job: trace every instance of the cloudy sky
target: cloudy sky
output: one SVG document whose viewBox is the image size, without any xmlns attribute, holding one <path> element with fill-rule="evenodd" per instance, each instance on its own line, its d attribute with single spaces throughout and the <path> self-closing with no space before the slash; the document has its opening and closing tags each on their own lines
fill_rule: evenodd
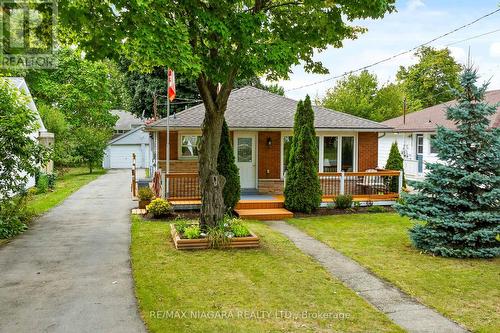
<svg viewBox="0 0 500 333">
<path fill-rule="evenodd" d="M 340 49 L 331 48 L 317 55 L 316 59 L 321 61 L 330 70 L 330 75 L 317 75 L 305 73 L 300 65 L 294 68 L 289 80 L 278 82 L 287 90 L 322 80 L 331 76 L 342 74 L 347 71 L 361 67 L 414 47 L 431 39 L 472 21 L 488 13 L 500 8 L 500 0 L 398 0 L 396 5 L 398 12 L 387 15 L 383 20 L 367 20 L 354 22 L 369 29 L 368 32 L 362 35 L 356 40 L 349 40 L 344 43 L 344 47 Z M 467 41 L 456 43 L 462 40 L 495 30 L 500 30 L 500 11 L 493 15 L 455 33 L 433 43 L 430 45 L 438 48 L 449 47 L 457 61 L 465 63 L 469 46 L 474 63 L 478 68 L 482 79 L 491 79 L 490 89 L 500 89 L 500 31 Z M 415 58 L 408 54 L 369 69 L 376 74 L 381 82 L 393 81 L 400 65 L 406 66 L 415 62 Z M 323 97 L 328 88 L 334 86 L 335 80 L 304 88 L 286 92 L 287 96 L 296 99 L 303 98 L 307 93 L 312 97 Z"/>
</svg>

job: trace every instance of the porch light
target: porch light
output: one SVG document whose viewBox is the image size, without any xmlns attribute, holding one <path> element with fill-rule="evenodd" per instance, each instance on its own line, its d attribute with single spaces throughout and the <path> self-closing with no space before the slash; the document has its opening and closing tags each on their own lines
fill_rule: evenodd
<svg viewBox="0 0 500 333">
<path fill-rule="evenodd" d="M 268 137 L 267 142 L 267 144 L 270 148 L 272 145 L 272 141 L 271 137 Z"/>
</svg>

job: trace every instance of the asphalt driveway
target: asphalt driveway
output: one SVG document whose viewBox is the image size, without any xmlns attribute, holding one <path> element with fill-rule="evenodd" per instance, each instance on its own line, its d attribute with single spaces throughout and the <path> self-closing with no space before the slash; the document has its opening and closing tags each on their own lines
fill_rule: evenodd
<svg viewBox="0 0 500 333">
<path fill-rule="evenodd" d="M 0 248 L 0 332 L 146 332 L 137 310 L 129 258 L 130 232 L 129 210 L 134 206 L 129 192 L 130 170 L 109 171 L 110 172 L 85 186 L 35 222 L 29 230 L 16 239 Z"/>
</svg>

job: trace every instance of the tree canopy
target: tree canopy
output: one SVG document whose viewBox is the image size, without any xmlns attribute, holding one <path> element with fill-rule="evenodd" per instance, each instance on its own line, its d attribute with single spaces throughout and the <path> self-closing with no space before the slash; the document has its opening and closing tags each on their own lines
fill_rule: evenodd
<svg viewBox="0 0 500 333">
<path fill-rule="evenodd" d="M 402 84 L 410 106 L 414 109 L 424 108 L 451 100 L 455 97 L 452 92 L 452 89 L 461 89 L 459 77 L 462 69 L 461 65 L 457 63 L 451 55 L 449 48 L 440 49 L 436 49 L 426 46 L 417 50 L 414 55 L 419 59 L 419 63 L 406 67 L 401 66 L 396 76 L 398 82 Z"/>
<path fill-rule="evenodd" d="M 111 137 L 117 117 L 110 113 L 110 109 L 115 106 L 120 106 L 126 103 L 126 94 L 123 90 L 123 78 L 116 65 L 109 61 L 92 61 L 83 57 L 81 51 L 63 48 L 56 53 L 58 67 L 54 69 L 42 69 L 29 71 L 24 75 L 37 104 L 41 115 L 47 128 L 55 134 L 54 154 L 53 158 L 56 165 L 70 165 L 84 163 L 89 166 L 99 162 L 103 155 L 103 148 Z M 90 142 L 100 149 L 95 150 L 97 160 L 88 154 Z"/>
<path fill-rule="evenodd" d="M 125 82 L 130 98 L 129 111 L 139 116 L 143 116 L 148 118 L 153 116 L 154 95 L 157 95 L 157 108 L 158 116 L 162 117 L 166 116 L 166 68 L 155 67 L 150 73 L 142 73 L 135 71 L 127 70 L 130 63 L 122 60 L 121 66 L 125 77 Z M 170 108 L 171 112 L 178 112 L 190 107 L 201 103 L 201 97 L 197 88 L 195 79 L 188 76 L 178 75 L 176 78 L 176 96 L 177 100 L 170 104 Z M 267 90 L 284 96 L 284 89 L 278 85 L 269 85 L 261 84 L 259 78 L 255 77 L 250 79 L 235 80 L 233 87 L 238 88 L 248 85 Z"/>
<path fill-rule="evenodd" d="M 266 0 L 244 1 L 150 1 L 117 0 L 112 3 L 83 0 L 62 0 L 59 7 L 62 24 L 72 29 L 75 42 L 92 56 L 101 58 L 122 56 L 130 60 L 130 68 L 148 73 L 156 67 L 170 67 L 180 74 L 196 79 L 196 84 L 205 108 L 205 118 L 203 124 L 199 155 L 199 170 L 202 200 L 200 227 L 215 225 L 223 218 L 224 206 L 222 191 L 225 180 L 217 171 L 217 159 L 223 122 L 228 99 L 236 79 L 248 79 L 265 75 L 267 79 L 288 78 L 291 66 L 303 63 L 307 71 L 318 73 L 327 73 L 327 69 L 313 57 L 315 52 L 324 50 L 328 46 L 341 47 L 344 39 L 353 39 L 366 29 L 349 24 L 357 18 L 382 18 L 385 13 L 393 11 L 395 0 L 351 1 L 272 1 Z"/>
<path fill-rule="evenodd" d="M 380 87 L 376 75 L 365 70 L 358 75 L 352 74 L 338 81 L 333 88 L 328 90 L 326 95 L 319 103 L 325 107 L 338 111 L 350 114 L 375 121 L 382 121 L 396 117 L 403 113 L 404 97 L 403 89 L 400 85 L 391 83 Z"/>
</svg>

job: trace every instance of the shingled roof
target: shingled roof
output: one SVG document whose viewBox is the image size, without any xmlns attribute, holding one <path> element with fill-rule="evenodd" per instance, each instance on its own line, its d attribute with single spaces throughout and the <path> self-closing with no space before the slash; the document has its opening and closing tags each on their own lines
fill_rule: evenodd
<svg viewBox="0 0 500 333">
<path fill-rule="evenodd" d="M 244 128 L 259 129 L 293 129 L 294 117 L 297 105 L 297 101 L 263 90 L 249 86 L 245 86 L 232 92 L 229 98 L 225 117 L 229 127 L 232 129 Z M 313 106 L 315 117 L 315 127 L 318 129 L 327 129 L 344 130 L 348 129 L 357 130 L 373 130 L 386 131 L 391 129 L 385 125 L 365 119 L 321 107 Z M 170 118 L 170 126 L 174 128 L 200 128 L 203 122 L 205 110 L 203 104 L 200 104 L 178 113 L 175 116 Z M 166 126 L 166 117 L 149 125 L 148 129 L 163 128 Z"/>
<path fill-rule="evenodd" d="M 456 125 L 451 121 L 446 118 L 446 111 L 447 107 L 456 105 L 457 101 L 453 100 L 418 111 L 407 114 L 405 121 L 403 115 L 383 122 L 382 124 L 392 127 L 394 132 L 435 132 L 437 125 L 452 129 L 456 129 Z M 485 102 L 494 105 L 500 103 L 500 90 L 494 90 L 485 93 Z M 490 117 L 490 128 L 496 128 L 500 126 L 500 105 L 499 105 L 495 114 Z"/>
</svg>

